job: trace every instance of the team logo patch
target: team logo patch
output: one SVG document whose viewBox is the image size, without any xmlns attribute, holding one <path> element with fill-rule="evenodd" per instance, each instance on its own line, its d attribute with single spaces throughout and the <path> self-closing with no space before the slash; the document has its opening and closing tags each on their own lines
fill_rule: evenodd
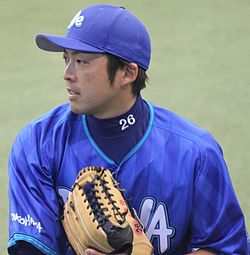
<svg viewBox="0 0 250 255">
<path fill-rule="evenodd" d="M 83 17 L 85 16 L 81 15 L 81 11 L 79 11 L 74 17 L 71 21 L 69 25 L 68 24 L 68 29 L 69 29 L 73 26 L 77 27 L 81 27 L 85 18 Z"/>
</svg>

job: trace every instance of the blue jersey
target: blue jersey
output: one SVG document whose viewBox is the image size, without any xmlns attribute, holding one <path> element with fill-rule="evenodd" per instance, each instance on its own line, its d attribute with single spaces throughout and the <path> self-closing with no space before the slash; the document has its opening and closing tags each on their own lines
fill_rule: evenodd
<svg viewBox="0 0 250 255">
<path fill-rule="evenodd" d="M 146 230 L 148 236 L 154 247 L 154 254 L 180 255 L 189 251 L 193 248 L 211 248 L 219 254 L 247 254 L 247 239 L 243 214 L 236 198 L 220 146 L 209 133 L 177 115 L 165 109 L 149 104 L 150 114 L 148 126 L 143 136 L 132 150 L 117 164 L 100 149 L 92 137 L 87 125 L 86 116 L 72 113 L 69 104 L 64 104 L 51 111 L 34 121 L 20 132 L 15 141 L 9 159 L 9 178 L 10 182 L 9 191 L 10 214 L 9 223 L 9 247 L 13 246 L 17 241 L 21 240 L 31 243 L 45 254 L 69 254 L 68 242 L 58 217 L 63 204 L 79 170 L 87 166 L 102 166 L 111 170 L 125 192 L 125 196 L 130 206 L 135 208 Z"/>
</svg>

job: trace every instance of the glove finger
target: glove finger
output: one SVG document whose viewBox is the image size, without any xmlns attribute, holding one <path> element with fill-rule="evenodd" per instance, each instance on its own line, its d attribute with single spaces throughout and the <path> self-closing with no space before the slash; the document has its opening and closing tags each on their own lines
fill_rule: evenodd
<svg viewBox="0 0 250 255">
<path fill-rule="evenodd" d="M 82 242 L 82 237 L 78 230 L 80 230 L 78 221 L 73 209 L 70 205 L 70 204 L 72 201 L 72 195 L 70 192 L 69 196 L 68 201 L 69 199 L 69 203 L 66 203 L 64 212 L 65 212 L 64 216 L 64 220 L 62 222 L 66 233 L 70 243 L 75 251 L 79 254 L 83 254 L 87 247 L 84 244 L 87 242 Z"/>
<path fill-rule="evenodd" d="M 107 242 L 106 234 L 105 233 L 98 225 L 99 225 L 96 219 L 95 218 L 91 208 L 87 200 L 86 196 L 83 192 L 83 190 L 76 187 L 73 191 L 72 194 L 73 203 L 75 208 L 75 212 L 74 212 L 76 215 L 78 220 L 78 224 L 79 224 L 83 227 L 78 230 L 82 233 L 79 235 L 85 239 L 84 242 L 87 243 L 89 247 L 93 247 L 106 253 L 109 253 L 113 251 L 113 249 Z M 81 199 L 78 198 L 81 196 Z"/>
</svg>

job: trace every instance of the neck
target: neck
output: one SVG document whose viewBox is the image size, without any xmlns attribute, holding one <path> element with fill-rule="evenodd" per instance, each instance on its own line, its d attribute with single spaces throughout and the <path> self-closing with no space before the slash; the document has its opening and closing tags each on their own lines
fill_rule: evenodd
<svg viewBox="0 0 250 255">
<path fill-rule="evenodd" d="M 129 110 L 122 114 L 112 118 L 104 119 L 99 119 L 87 114 L 86 118 L 87 124 L 91 135 L 93 139 L 98 146 L 108 157 L 114 161 L 119 164 L 122 160 L 136 145 L 143 136 L 148 126 L 149 119 L 150 113 L 147 103 L 139 96 L 134 104 L 130 108 Z"/>
<path fill-rule="evenodd" d="M 140 123 L 143 123 L 145 117 L 144 115 L 148 112 L 148 108 L 146 104 L 141 97 L 142 96 L 139 96 L 132 106 L 129 109 L 129 110 L 121 114 L 114 117 L 103 119 L 105 118 L 96 118 L 96 117 L 92 115 L 88 115 L 87 117 L 87 121 L 90 129 L 91 130 L 93 135 L 104 136 L 106 137 L 111 136 L 117 135 L 123 133 L 124 131 L 133 130 L 139 128 L 140 130 Z M 133 120 L 137 122 L 129 128 L 124 128 L 124 126 L 127 127 L 129 126 L 124 124 L 124 119 L 125 121 L 130 117 L 128 116 L 133 116 Z"/>
<path fill-rule="evenodd" d="M 97 112 L 92 114 L 92 116 L 98 119 L 107 119 L 116 117 L 121 115 L 125 113 L 130 110 L 136 101 L 137 97 L 131 94 L 130 96 L 124 95 L 123 97 L 119 97 L 116 99 L 112 101 L 112 105 L 110 106 L 109 104 L 108 109 L 109 110 L 103 109 L 102 108 L 102 112 Z"/>
</svg>

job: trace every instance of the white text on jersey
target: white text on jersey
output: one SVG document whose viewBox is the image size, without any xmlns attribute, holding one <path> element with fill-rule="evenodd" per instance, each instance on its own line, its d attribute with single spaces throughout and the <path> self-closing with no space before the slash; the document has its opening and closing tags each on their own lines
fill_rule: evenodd
<svg viewBox="0 0 250 255">
<path fill-rule="evenodd" d="M 23 217 L 19 215 L 17 214 L 19 213 L 11 213 L 11 219 L 14 223 L 15 221 L 22 225 L 27 226 L 25 227 L 35 226 L 38 230 L 40 234 L 42 230 L 42 228 L 41 223 L 34 220 L 29 214 Z"/>
</svg>

